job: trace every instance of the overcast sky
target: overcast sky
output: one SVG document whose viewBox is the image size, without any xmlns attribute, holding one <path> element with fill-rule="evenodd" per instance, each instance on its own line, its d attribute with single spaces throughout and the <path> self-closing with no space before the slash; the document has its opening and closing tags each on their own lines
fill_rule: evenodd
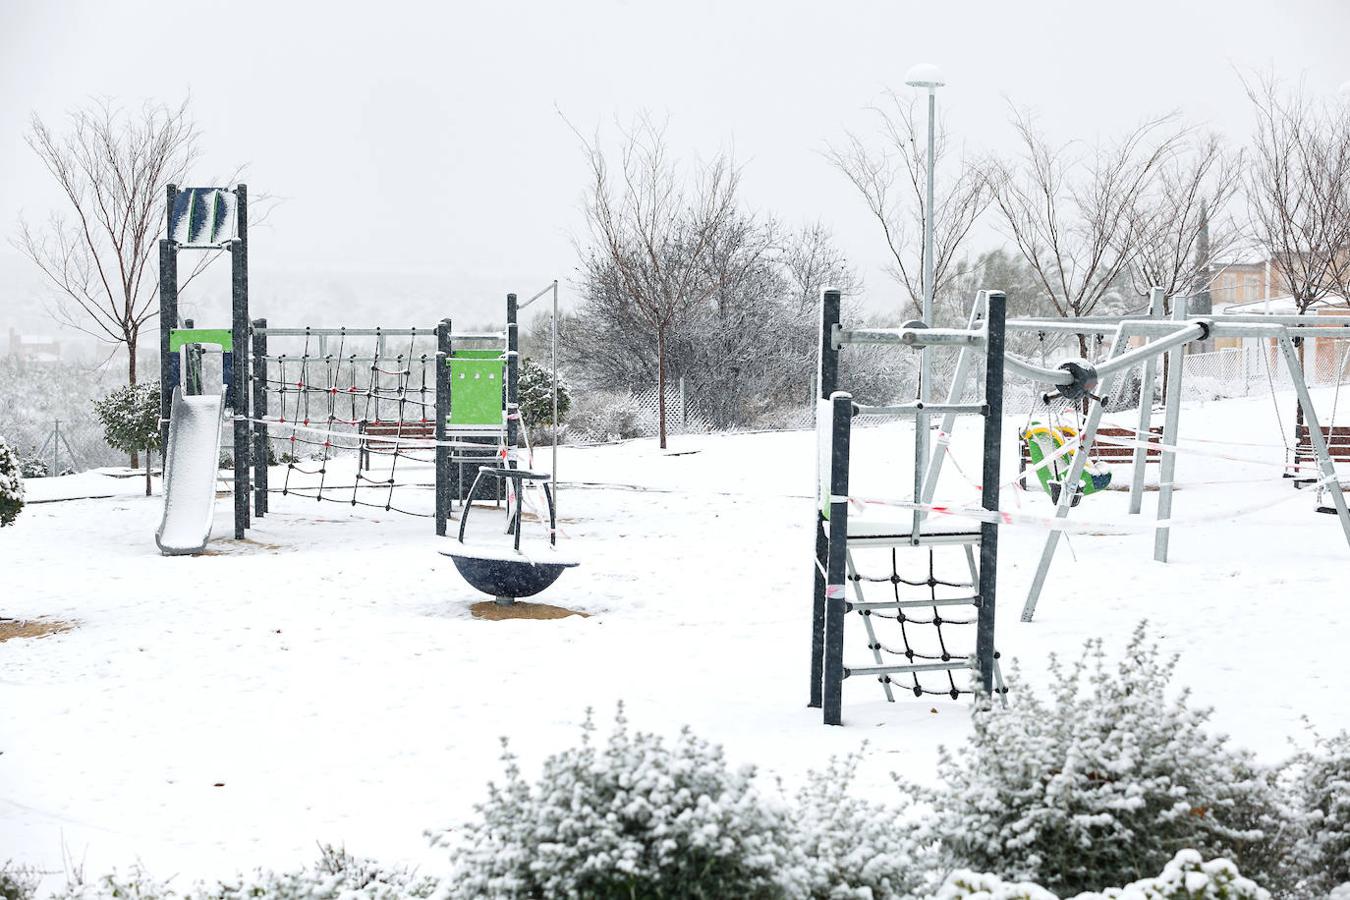
<svg viewBox="0 0 1350 900">
<path fill-rule="evenodd" d="M 251 246 L 254 315 L 322 317 L 310 324 L 349 324 L 343 310 L 380 302 L 385 324 L 487 316 L 507 289 L 526 293 L 574 272 L 586 162 L 558 109 L 585 132 L 646 110 L 669 118 L 672 149 L 687 157 L 732 148 L 744 166 L 746 203 L 793 223 L 823 220 L 862 274 L 874 306 L 896 296 L 883 271 L 884 247 L 859 201 L 820 155 L 828 140 L 868 124 L 864 110 L 918 61 L 939 64 L 949 83 L 939 94 L 955 136 L 975 152 L 1008 146 L 1007 103 L 1032 107 L 1058 139 L 1091 138 L 1121 131 L 1146 115 L 1178 108 L 1190 119 L 1241 138 L 1250 118 L 1236 70 L 1271 69 L 1328 96 L 1350 78 L 1350 3 L 1345 0 L 1186 0 L 963 2 L 606 2 L 488 3 L 68 2 L 0 1 L 0 233 L 9 238 L 20 214 L 41 219 L 60 199 L 22 138 L 31 111 L 54 121 L 91 95 L 175 102 L 190 93 L 206 149 L 198 181 L 245 163 L 251 190 L 285 198 Z M 26 314 L 35 282 L 6 245 L 0 252 L 0 322 L 42 323 Z M 986 227 L 981 244 L 998 238 Z"/>
</svg>

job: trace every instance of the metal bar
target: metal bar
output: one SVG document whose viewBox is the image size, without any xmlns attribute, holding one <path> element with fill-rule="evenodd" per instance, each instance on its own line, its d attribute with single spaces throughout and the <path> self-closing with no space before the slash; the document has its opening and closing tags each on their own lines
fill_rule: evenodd
<svg viewBox="0 0 1350 900">
<path fill-rule="evenodd" d="M 918 600 L 886 601 L 859 601 L 846 604 L 849 611 L 900 609 L 953 606 L 962 605 L 974 605 L 980 603 L 980 597 L 975 595 L 965 597 Z"/>
<path fill-rule="evenodd" d="M 507 433 L 506 447 L 512 451 L 517 445 L 519 429 L 522 425 L 518 404 L 518 376 L 519 370 L 518 347 L 518 318 L 517 295 L 509 292 L 506 297 L 507 375 L 505 406 Z M 510 485 L 504 479 L 501 483 L 501 491 L 506 492 Z M 514 463 L 508 459 L 507 467 L 515 468 Z M 517 496 L 518 504 L 521 498 Z"/>
<path fill-rule="evenodd" d="M 1325 491 L 1330 494 L 1348 544 L 1350 544 L 1350 510 L 1348 510 L 1343 488 L 1336 475 L 1334 463 L 1331 459 L 1327 443 L 1315 411 L 1302 369 L 1289 335 L 1280 337 L 1280 346 L 1289 368 L 1304 416 L 1305 421 L 1323 479 Z"/>
<path fill-rule="evenodd" d="M 268 411 L 268 397 L 266 371 L 266 358 L 267 338 L 265 332 L 260 334 L 257 328 L 266 326 L 266 319 L 256 319 L 251 322 L 254 327 L 251 340 L 253 370 L 252 375 L 252 420 L 266 419 Z M 268 499 L 267 492 L 268 484 L 269 445 L 267 427 L 254 421 L 249 424 L 253 435 L 253 461 L 254 513 L 260 518 L 266 515 Z"/>
<path fill-rule="evenodd" d="M 989 409 L 985 417 L 982 479 L 982 507 L 987 511 L 998 512 L 1000 499 L 1003 395 L 1004 379 L 1006 296 L 1003 292 L 990 292 L 987 296 L 988 311 L 987 324 L 985 403 Z M 995 623 L 999 527 L 997 521 L 985 521 L 980 524 L 981 533 L 978 590 L 980 601 L 977 617 L 976 659 L 983 693 L 988 696 L 993 692 Z"/>
<path fill-rule="evenodd" d="M 1137 422 L 1137 435 L 1141 441 L 1148 441 L 1150 432 L 1153 392 L 1157 374 L 1157 358 L 1152 356 L 1145 361 L 1141 380 L 1139 412 Z M 1128 514 L 1141 514 L 1148 448 L 1140 446 L 1133 450 L 1131 487 Z M 1164 290 L 1158 286 L 1150 289 L 1150 315 L 1154 318 L 1160 318 L 1164 311 Z"/>
<path fill-rule="evenodd" d="M 1166 382 L 1163 447 L 1161 452 L 1157 517 L 1159 521 L 1170 520 L 1176 459 L 1175 451 L 1167 448 L 1175 448 L 1179 426 L 1184 352 L 1180 346 L 1175 346 L 1167 355 L 1167 378 Z M 1161 562 L 1167 562 L 1171 528 L 1161 527 L 1155 530 L 1154 559 Z M 1173 300 L 1173 319 L 1177 321 L 1185 320 L 1187 301 L 1186 296 L 1175 296 Z"/>
<path fill-rule="evenodd" d="M 915 673 L 933 671 L 952 671 L 973 668 L 969 660 L 953 660 L 949 662 L 937 662 L 929 663 L 852 667 L 844 669 L 844 677 L 851 677 L 869 675 L 883 675 Z"/>
<path fill-rule="evenodd" d="M 1078 449 L 1074 452 L 1068 472 L 1062 480 L 1063 486 L 1055 513 L 1056 518 L 1066 518 L 1071 508 L 1072 497 L 1076 490 L 1088 457 L 1087 449 L 1095 437 L 1104 409 L 1101 400 L 1093 400 L 1086 425 L 1081 435 Z M 1051 529 L 1046 536 L 1046 541 L 1021 614 L 1022 621 L 1031 622 L 1062 532 L 1060 529 Z M 1135 323 L 1122 323 L 1118 327 L 1108 355 L 1108 360 L 1120 354 Z M 1108 396 L 1113 388 L 1117 374 L 1111 373 L 1103 381 L 1101 390 L 1102 396 Z"/>
<path fill-rule="evenodd" d="M 301 361 L 306 360 L 329 363 L 336 362 L 341 364 L 356 363 L 372 363 L 384 360 L 397 360 L 402 359 L 409 363 L 420 363 L 424 365 L 434 363 L 436 354 L 432 352 L 426 352 L 410 357 L 399 354 L 391 356 L 365 356 L 353 354 L 339 357 L 331 355 L 322 356 L 315 354 L 284 354 L 270 355 L 265 358 L 269 361 L 285 360 L 292 361 Z M 508 358 L 504 353 L 499 359 L 504 360 Z M 265 334 L 261 337 L 266 338 Z"/>
<path fill-rule="evenodd" d="M 518 305 L 517 310 L 523 310 L 540 298 L 551 291 L 556 292 L 557 281 L 555 280 L 532 296 Z"/>
<path fill-rule="evenodd" d="M 823 512 L 827 498 L 822 497 L 816 504 L 813 517 L 815 526 L 815 566 L 813 572 L 812 629 L 812 652 L 809 700 L 808 707 L 821 707 L 824 664 L 824 643 L 826 619 L 826 568 L 828 560 L 828 525 Z M 837 389 L 839 352 L 832 342 L 832 330 L 839 323 L 841 311 L 841 293 L 836 290 L 828 290 L 823 293 L 821 308 L 820 346 L 816 390 L 817 399 L 828 399 Z M 816 481 L 819 493 L 827 486 L 820 484 L 820 474 L 818 470 L 812 479 Z M 823 448 L 817 447 L 817 455 L 823 454 Z"/>
<path fill-rule="evenodd" d="M 854 592 L 857 602 L 845 604 L 846 612 L 871 608 L 864 599 L 862 583 L 858 578 L 856 568 L 851 553 L 846 553 L 847 574 L 853 582 Z M 865 615 L 861 617 L 867 635 L 868 645 L 872 652 L 874 662 L 877 666 L 884 664 L 884 659 L 874 626 L 869 615 Z M 888 702 L 894 702 L 894 694 L 889 680 L 881 679 L 883 690 Z"/>
<path fill-rule="evenodd" d="M 843 639 L 846 597 L 845 582 L 845 565 L 848 543 L 847 539 L 850 437 L 852 397 L 848 392 L 836 391 L 831 397 L 831 457 L 829 538 L 826 563 L 826 598 L 823 718 L 826 725 L 842 725 Z"/>
<path fill-rule="evenodd" d="M 178 356 L 169 350 L 171 331 L 177 324 L 177 264 L 176 250 L 172 241 L 164 239 L 159 241 L 160 347 L 160 447 L 167 451 L 169 422 L 172 402 L 172 392 L 178 381 L 177 366 Z M 169 215 L 173 208 L 176 187 L 170 184 L 167 189 Z"/>
<path fill-rule="evenodd" d="M 249 343 L 248 249 L 247 234 L 247 186 L 239 183 L 235 190 L 237 199 L 236 212 L 238 238 L 230 242 L 231 268 L 232 315 L 235 418 L 233 431 L 234 461 L 234 531 L 236 540 L 242 540 L 250 523 L 249 471 L 248 462 L 249 440 L 249 400 L 247 390 Z"/>
<path fill-rule="evenodd" d="M 957 362 L 943 412 L 944 417 L 939 427 L 940 433 L 949 437 L 954 430 L 958 414 L 962 414 L 960 401 L 970 369 L 976 357 L 976 348 L 962 347 L 958 354 Z M 948 440 L 940 439 L 930 454 L 920 503 L 927 504 L 932 501 L 948 449 Z M 967 330 L 976 330 L 987 308 L 987 291 L 978 291 L 967 322 Z M 982 403 L 975 408 L 981 416 L 987 411 Z"/>
<path fill-rule="evenodd" d="M 954 545 L 978 543 L 981 536 L 977 525 L 972 524 L 970 533 L 938 533 L 922 534 L 917 542 L 920 546 L 937 545 Z M 914 545 L 910 535 L 898 535 L 896 536 L 855 536 L 848 539 L 850 547 L 893 547 Z"/>
<path fill-rule="evenodd" d="M 1158 322 L 1148 317 L 1088 317 L 1076 319 L 1055 318 L 1050 319 L 1023 318 L 1009 320 L 1008 325 L 1010 331 L 1043 331 L 1049 333 L 1088 334 L 1111 334 L 1123 321 L 1139 325 L 1144 329 L 1138 334 L 1150 334 L 1165 330 L 1175 330 L 1174 322 Z M 1326 328 L 1339 333 L 1350 328 L 1350 319 L 1339 323 L 1336 316 L 1293 316 L 1220 315 L 1187 318 L 1186 322 L 1205 321 L 1217 329 L 1226 329 L 1239 325 L 1265 326 L 1267 336 L 1275 337 L 1280 327 L 1287 327 L 1301 334 L 1308 328 Z"/>
<path fill-rule="evenodd" d="M 838 327 L 835 333 L 836 345 L 851 344 L 866 344 L 895 345 L 919 348 L 933 346 L 961 346 L 966 345 L 981 346 L 984 341 L 983 331 L 968 331 L 961 329 L 931 328 L 865 329 L 846 329 Z"/>
<path fill-rule="evenodd" d="M 981 416 L 985 414 L 985 404 L 939 403 L 935 404 L 916 401 L 905 404 L 874 406 L 855 404 L 855 414 L 862 416 L 905 416 L 923 414 L 945 414 L 952 417 L 959 415 L 970 415 Z"/>
<path fill-rule="evenodd" d="M 1201 339 L 1207 332 L 1206 326 L 1198 322 L 1184 326 L 1173 333 L 1149 342 L 1141 347 L 1122 353 L 1117 357 L 1109 359 L 1095 368 L 1099 379 L 1111 374 L 1125 371 L 1145 360 L 1166 352 L 1174 352 L 1190 342 Z"/>
<path fill-rule="evenodd" d="M 435 531 L 438 536 L 445 536 L 451 505 L 450 470 L 450 448 L 445 445 L 451 394 L 449 364 L 452 350 L 451 329 L 451 320 L 447 317 L 436 327 L 437 345 L 435 381 L 436 393 L 435 418 L 435 437 L 438 443 L 435 452 Z"/>
<path fill-rule="evenodd" d="M 390 337 L 423 335 L 430 339 L 435 336 L 438 325 L 423 327 L 405 327 L 395 328 L 373 327 L 322 328 L 314 327 L 270 327 L 264 330 L 266 334 L 272 337 L 300 337 L 345 336 L 349 337 L 372 336 Z M 493 340 L 505 342 L 507 338 L 506 330 L 499 332 L 469 332 L 452 334 L 452 339 L 457 341 L 470 340 Z"/>
<path fill-rule="evenodd" d="M 555 278 L 552 284 L 551 342 L 550 348 L 552 421 L 551 472 L 552 477 L 554 513 L 555 519 L 558 488 L 557 472 L 558 468 L 559 420 L 558 352 L 558 282 Z M 553 535 L 556 544 L 556 523 Z"/>
<path fill-rule="evenodd" d="M 1059 386 L 1067 385 L 1073 383 L 1073 378 L 1066 370 L 1044 368 L 1025 361 L 1011 354 L 1005 354 L 1004 359 L 1006 369 L 1019 376 L 1034 381 Z"/>
</svg>

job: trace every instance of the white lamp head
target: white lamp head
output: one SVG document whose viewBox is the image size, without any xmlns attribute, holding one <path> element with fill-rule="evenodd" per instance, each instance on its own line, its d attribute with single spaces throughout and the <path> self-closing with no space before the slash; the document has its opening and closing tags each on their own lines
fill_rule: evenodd
<svg viewBox="0 0 1350 900">
<path fill-rule="evenodd" d="M 908 86 L 934 88 L 944 86 L 945 81 L 939 68 L 933 64 L 925 63 L 920 63 L 911 67 L 906 73 L 905 82 Z"/>
</svg>

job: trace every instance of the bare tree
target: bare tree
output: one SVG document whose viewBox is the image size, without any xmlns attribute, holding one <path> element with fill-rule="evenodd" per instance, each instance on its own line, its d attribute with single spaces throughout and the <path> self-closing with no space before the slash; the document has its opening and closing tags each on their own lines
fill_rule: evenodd
<svg viewBox="0 0 1350 900">
<path fill-rule="evenodd" d="M 1249 208 L 1257 240 L 1277 270 L 1284 288 L 1291 294 L 1299 314 L 1338 291 L 1343 297 L 1350 280 L 1350 186 L 1350 110 L 1316 106 L 1300 87 L 1289 91 L 1270 76 L 1243 81 L 1256 116 L 1247 183 Z"/>
<path fill-rule="evenodd" d="M 585 207 L 592 243 L 586 253 L 588 268 L 606 270 L 621 301 L 631 305 L 635 318 L 655 336 L 656 349 L 660 447 L 667 447 L 665 390 L 667 340 L 674 326 L 689 310 L 713 297 L 721 281 L 713 273 L 713 255 L 726 229 L 738 221 L 736 203 L 740 172 L 729 157 L 723 154 L 698 167 L 692 178 L 686 180 L 667 150 L 664 128 L 645 116 L 624 132 L 617 171 L 612 171 L 598 143 L 584 142 L 593 177 Z"/>
<path fill-rule="evenodd" d="M 50 311 L 57 320 L 105 342 L 127 349 L 127 383 L 136 384 L 139 339 L 144 325 L 158 314 L 158 279 L 151 263 L 164 228 L 167 184 L 181 182 L 198 154 L 198 134 L 185 101 L 177 107 L 149 104 L 130 114 L 106 100 L 73 110 L 65 133 L 56 133 L 36 114 L 32 115 L 26 141 L 55 179 L 69 205 L 65 212 L 54 212 L 44 227 L 36 229 L 23 220 L 14 245 L 37 265 L 57 294 Z M 205 255 L 184 280 L 189 282 L 212 258 Z"/>
<path fill-rule="evenodd" d="M 888 92 L 884 104 L 870 108 L 877 118 L 878 147 L 850 132 L 842 146 L 831 146 L 826 154 L 831 163 L 854 185 L 880 227 L 890 255 L 889 273 L 908 295 L 914 317 L 922 310 L 923 226 L 926 203 L 926 124 L 921 122 L 914 102 L 901 99 L 895 92 Z M 960 159 L 952 166 L 943 165 L 950 153 L 948 132 L 939 119 L 935 142 L 934 297 L 948 296 L 947 284 L 962 273 L 961 245 L 990 200 L 984 166 Z"/>
<path fill-rule="evenodd" d="M 1161 172 L 1186 134 L 1172 115 L 1145 121 L 1116 142 L 1087 147 L 1077 142 L 1055 148 L 1027 114 L 1015 113 L 1013 122 L 1022 144 L 1022 156 L 997 163 L 991 177 L 994 201 L 1001 215 L 1001 225 L 1035 274 L 1039 287 L 1046 293 L 1060 317 L 1077 317 L 1091 314 L 1102 302 L 1119 294 L 1121 282 L 1139 251 L 1132 221 L 1143 200 L 1157 185 Z M 1086 336 L 1079 335 L 1079 352 L 1087 354 Z"/>
<path fill-rule="evenodd" d="M 1158 168 L 1157 177 L 1132 210 L 1130 226 L 1134 252 L 1129 270 L 1135 294 L 1144 298 L 1152 287 L 1162 287 L 1167 298 L 1181 293 L 1207 298 L 1212 265 L 1215 260 L 1225 258 L 1241 244 L 1242 232 L 1228 215 L 1228 206 L 1242 184 L 1242 154 L 1227 151 L 1218 135 L 1189 135 L 1178 144 L 1175 155 Z M 1210 311 L 1197 306 L 1196 312 Z"/>
</svg>

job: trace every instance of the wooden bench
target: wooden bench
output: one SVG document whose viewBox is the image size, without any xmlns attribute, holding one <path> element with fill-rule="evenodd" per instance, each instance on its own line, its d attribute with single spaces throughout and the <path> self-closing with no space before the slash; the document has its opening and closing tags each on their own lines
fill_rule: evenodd
<svg viewBox="0 0 1350 900">
<path fill-rule="evenodd" d="M 1295 429 L 1295 445 L 1293 449 L 1293 462 L 1286 476 L 1294 479 L 1296 486 L 1317 482 L 1318 478 L 1308 476 L 1309 467 L 1315 467 L 1317 462 L 1311 439 L 1310 427 L 1300 422 Z M 1330 458 L 1335 462 L 1350 462 L 1350 426 L 1321 426 L 1320 430 L 1327 445 Z"/>
<path fill-rule="evenodd" d="M 1132 463 L 1135 447 L 1111 443 L 1095 442 L 1090 448 L 1089 454 L 1092 459 L 1110 464 L 1127 464 Z M 1148 446 L 1145 450 L 1145 463 L 1155 463 L 1159 461 L 1162 454 L 1161 445 L 1163 434 L 1163 426 L 1152 426 L 1149 430 Z M 1135 440 L 1136 431 L 1134 429 L 1112 426 L 1099 426 L 1097 433 L 1099 437 Z M 1025 472 L 1033 465 L 1026 441 L 1021 441 L 1018 481 L 1026 489 Z"/>
<path fill-rule="evenodd" d="M 372 448 L 382 449 L 387 447 L 396 448 L 399 440 L 408 439 L 435 439 L 435 422 L 431 420 L 414 420 L 412 421 L 364 421 L 359 424 L 358 429 L 361 436 L 359 444 L 360 469 L 364 471 L 370 469 L 370 453 Z"/>
</svg>

